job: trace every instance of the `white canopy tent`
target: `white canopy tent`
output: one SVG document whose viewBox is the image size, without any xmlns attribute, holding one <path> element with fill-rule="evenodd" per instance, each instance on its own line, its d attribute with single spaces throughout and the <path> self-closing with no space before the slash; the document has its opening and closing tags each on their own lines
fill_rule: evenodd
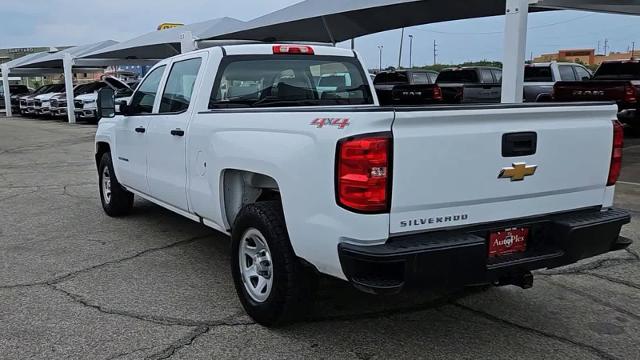
<svg viewBox="0 0 640 360">
<path fill-rule="evenodd" d="M 523 84 L 527 29 L 528 12 L 564 9 L 640 15 L 640 0 L 450 0 L 446 1 L 438 0 L 306 0 L 258 18 L 248 22 L 239 30 L 218 35 L 208 38 L 213 40 L 238 39 L 274 42 L 279 41 L 307 41 L 335 43 L 378 32 L 412 26 L 447 21 L 490 16 L 505 15 L 504 59 L 502 102 L 510 103 L 522 101 Z"/>
<path fill-rule="evenodd" d="M 195 42 L 201 39 L 208 38 L 241 28 L 244 22 L 233 18 L 225 17 L 184 26 L 148 33 L 132 39 L 85 54 L 81 58 L 88 59 L 98 58 L 103 59 L 164 59 L 178 54 L 195 50 L 197 48 Z"/>
<path fill-rule="evenodd" d="M 73 89 L 73 74 L 74 70 L 103 68 L 111 65 L 128 64 L 140 64 L 145 65 L 154 63 L 158 60 L 137 60 L 115 59 L 86 59 L 80 58 L 84 55 L 116 44 L 118 42 L 111 40 L 74 47 L 70 48 L 44 56 L 34 57 L 21 62 L 13 68 L 12 72 L 17 71 L 32 74 L 40 74 L 54 72 L 63 72 L 65 81 L 65 89 L 67 104 L 67 114 L 69 123 L 75 123 L 75 115 Z"/>
<path fill-rule="evenodd" d="M 31 70 L 23 71 L 12 71 L 12 67 L 13 68 L 29 61 L 44 57 L 52 53 L 50 52 L 41 52 L 37 53 L 29 54 L 20 58 L 10 61 L 0 65 L 0 71 L 2 74 L 2 81 L 5 105 L 6 113 L 8 117 L 12 116 L 12 112 L 11 108 L 10 97 L 11 97 L 9 83 L 9 74 L 11 73 L 15 75 L 26 75 L 31 74 Z"/>
</svg>

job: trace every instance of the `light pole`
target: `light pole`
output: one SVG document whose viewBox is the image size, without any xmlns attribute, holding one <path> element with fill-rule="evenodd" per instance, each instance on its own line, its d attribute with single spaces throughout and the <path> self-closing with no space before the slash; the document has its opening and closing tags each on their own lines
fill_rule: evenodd
<svg viewBox="0 0 640 360">
<path fill-rule="evenodd" d="M 382 71 L 382 59 L 383 45 L 378 45 L 379 53 L 379 71 Z"/>
<path fill-rule="evenodd" d="M 409 55 L 410 69 L 414 68 L 413 67 L 412 56 L 412 46 L 414 35 L 410 34 L 408 36 L 410 40 L 410 51 Z"/>
</svg>

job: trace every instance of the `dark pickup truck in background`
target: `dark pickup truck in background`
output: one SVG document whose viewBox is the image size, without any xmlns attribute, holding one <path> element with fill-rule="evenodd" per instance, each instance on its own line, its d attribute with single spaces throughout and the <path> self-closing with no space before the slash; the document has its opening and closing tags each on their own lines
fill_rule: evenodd
<svg viewBox="0 0 640 360">
<path fill-rule="evenodd" d="M 614 101 L 618 104 L 619 110 L 618 117 L 621 122 L 637 131 L 640 127 L 639 101 L 640 87 L 640 60 L 627 60 L 623 61 L 610 61 L 602 63 L 590 81 L 562 81 L 555 83 L 553 97 L 554 101 L 564 102 L 581 101 Z"/>
<path fill-rule="evenodd" d="M 9 85 L 10 89 L 11 96 L 10 103 L 13 111 L 19 108 L 19 102 L 18 97 L 30 94 L 31 91 L 24 85 Z M 0 84 L 0 109 L 5 108 L 4 89 Z"/>
<path fill-rule="evenodd" d="M 488 67 L 457 67 L 441 70 L 435 83 L 440 86 L 445 103 L 499 103 L 501 100 L 501 93 L 502 71 L 500 68 Z"/>
<path fill-rule="evenodd" d="M 377 74 L 374 80 L 374 85 L 379 101 L 381 105 L 411 105 L 432 104 L 441 103 L 443 99 L 441 90 L 439 86 L 434 83 L 439 73 L 434 71 L 422 70 L 402 70 L 400 71 L 384 71 Z"/>
</svg>

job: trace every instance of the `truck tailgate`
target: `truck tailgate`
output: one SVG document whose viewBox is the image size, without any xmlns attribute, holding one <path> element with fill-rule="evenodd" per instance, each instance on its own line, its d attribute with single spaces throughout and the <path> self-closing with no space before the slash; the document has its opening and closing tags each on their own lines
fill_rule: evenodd
<svg viewBox="0 0 640 360">
<path fill-rule="evenodd" d="M 612 120 L 616 118 L 617 109 L 614 105 L 594 105 L 583 106 L 561 105 L 555 106 L 525 105 L 424 108 L 398 109 L 393 126 L 394 147 L 393 162 L 392 203 L 390 218 L 390 233 L 399 233 L 451 227 L 527 217 L 602 205 L 610 164 L 612 144 Z M 535 153 L 529 155 L 503 156 L 503 135 L 523 132 L 528 140 L 535 133 Z M 513 175 L 514 182 L 509 177 L 499 178 L 503 169 L 521 167 L 523 162 L 529 172 L 536 165 L 535 173 L 520 180 L 520 171 L 508 171 L 505 176 Z M 506 139 L 515 139 L 510 134 Z"/>
<path fill-rule="evenodd" d="M 618 81 L 614 80 L 610 81 L 596 80 L 598 81 L 566 82 L 557 82 L 554 87 L 554 99 L 557 101 L 622 101 L 625 97 L 626 85 L 630 85 L 630 81 Z"/>
</svg>

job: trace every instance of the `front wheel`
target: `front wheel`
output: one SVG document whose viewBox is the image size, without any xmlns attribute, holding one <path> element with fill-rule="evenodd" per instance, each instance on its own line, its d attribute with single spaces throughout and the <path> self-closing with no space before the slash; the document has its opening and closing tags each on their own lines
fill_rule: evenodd
<svg viewBox="0 0 640 360">
<path fill-rule="evenodd" d="M 300 260 L 296 257 L 290 243 L 281 206 L 279 201 L 267 201 L 245 206 L 237 216 L 232 233 L 231 268 L 235 287 L 244 309 L 254 320 L 263 325 L 270 326 L 292 321 L 299 317 L 301 310 L 308 301 L 315 284 L 315 274 L 301 264 Z"/>
<path fill-rule="evenodd" d="M 112 217 L 117 217 L 125 215 L 129 213 L 133 207 L 134 195 L 122 187 L 116 178 L 110 153 L 106 153 L 102 155 L 99 167 L 99 184 L 102 207 L 107 214 Z"/>
</svg>

